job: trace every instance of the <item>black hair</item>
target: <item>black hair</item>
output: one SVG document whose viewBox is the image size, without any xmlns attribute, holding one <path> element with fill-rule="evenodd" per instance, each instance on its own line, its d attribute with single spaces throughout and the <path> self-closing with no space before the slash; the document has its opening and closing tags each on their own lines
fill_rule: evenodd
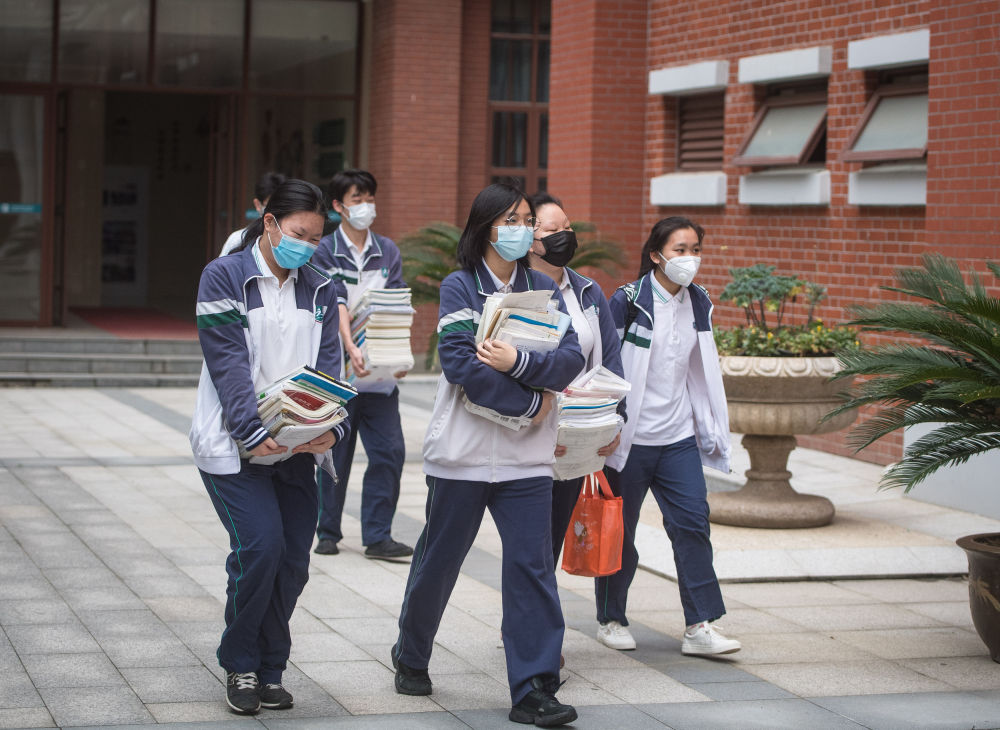
<svg viewBox="0 0 1000 730">
<path fill-rule="evenodd" d="M 545 205 L 554 204 L 563 210 L 563 205 L 560 199 L 557 198 L 545 191 L 540 191 L 529 197 L 529 202 L 536 211 Z"/>
<path fill-rule="evenodd" d="M 241 242 L 231 253 L 245 249 L 264 233 L 264 215 L 271 214 L 279 222 L 287 216 L 299 212 L 314 212 L 327 219 L 327 208 L 321 189 L 314 184 L 300 179 L 288 179 L 277 187 L 270 197 L 261 217 L 253 221 L 244 231 Z"/>
<path fill-rule="evenodd" d="M 535 209 L 531 202 L 520 189 L 506 183 L 495 183 L 488 186 L 478 193 L 472 204 L 466 224 L 457 245 L 456 258 L 461 269 L 473 270 L 478 262 L 484 257 L 486 246 L 490 245 L 491 229 L 496 218 L 517 207 L 522 200 L 527 200 L 531 209 L 531 215 L 535 216 Z M 527 256 L 519 260 L 525 267 L 529 267 Z"/>
<path fill-rule="evenodd" d="M 643 276 L 655 266 L 650 258 L 650 253 L 654 251 L 660 252 L 671 235 L 678 230 L 691 229 L 695 231 L 700 245 L 704 237 L 704 229 L 698 224 L 683 216 L 671 216 L 657 222 L 653 227 L 643 247 L 640 259 L 638 278 Z"/>
<path fill-rule="evenodd" d="M 327 187 L 332 201 L 342 202 L 352 186 L 356 186 L 358 193 L 376 195 L 377 183 L 373 175 L 368 171 L 357 169 L 348 169 L 335 173 Z"/>
<path fill-rule="evenodd" d="M 266 202 L 280 185 L 286 181 L 287 177 L 283 174 L 279 172 L 270 171 L 263 174 L 258 180 L 254 190 L 255 198 L 262 203 Z"/>
</svg>

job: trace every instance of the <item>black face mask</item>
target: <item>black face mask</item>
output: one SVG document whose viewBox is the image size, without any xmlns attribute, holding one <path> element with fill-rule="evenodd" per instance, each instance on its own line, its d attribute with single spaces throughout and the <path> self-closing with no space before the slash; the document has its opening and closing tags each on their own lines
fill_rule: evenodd
<svg viewBox="0 0 1000 730">
<path fill-rule="evenodd" d="M 555 232 L 541 239 L 546 253 L 540 257 L 552 266 L 565 267 L 573 257 L 578 246 L 575 232 L 571 230 Z"/>
</svg>

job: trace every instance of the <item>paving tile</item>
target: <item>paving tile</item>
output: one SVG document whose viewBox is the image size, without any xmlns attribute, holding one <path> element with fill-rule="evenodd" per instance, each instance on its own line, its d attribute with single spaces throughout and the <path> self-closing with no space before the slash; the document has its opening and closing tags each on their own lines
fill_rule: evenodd
<svg viewBox="0 0 1000 730">
<path fill-rule="evenodd" d="M 47 654 L 25 655 L 23 659 L 24 665 L 36 688 L 68 687 L 124 686 L 125 681 L 118 670 L 103 653 L 83 653 L 79 654 Z"/>
<path fill-rule="evenodd" d="M 0 600 L 0 625 L 5 625 L 50 623 L 67 623 L 76 622 L 76 617 L 67 605 L 60 598 L 50 599 Z"/>
<path fill-rule="evenodd" d="M 975 728 L 1000 727 L 1000 691 L 989 692 L 943 693 L 933 693 L 898 695 L 878 695 L 862 697 L 831 697 L 816 699 L 815 703 L 853 719 L 865 726 L 882 730 L 920 728 Z"/>
<path fill-rule="evenodd" d="M 740 700 L 762 700 L 794 698 L 794 695 L 765 681 L 747 681 L 745 682 L 717 682 L 688 684 L 690 688 L 713 700 L 725 701 Z"/>
<path fill-rule="evenodd" d="M 113 572 L 103 565 L 85 568 L 49 568 L 44 572 L 47 579 L 59 590 L 79 588 L 95 588 L 109 586 L 120 586 L 124 584 Z"/>
<path fill-rule="evenodd" d="M 17 652 L 22 655 L 47 653 L 51 654 L 97 652 L 99 648 L 96 641 L 83 625 L 79 623 L 55 624 L 19 625 L 4 627 L 7 635 Z"/>
<path fill-rule="evenodd" d="M 204 588 L 185 574 L 179 571 L 172 575 L 167 574 L 151 576 L 137 575 L 125 576 L 125 583 L 129 589 L 148 604 L 151 599 L 165 597 L 178 598 L 183 597 L 200 598 L 206 595 Z"/>
<path fill-rule="evenodd" d="M 0 708 L 9 709 L 38 707 L 42 706 L 42 702 L 28 675 L 23 668 L 11 671 L 0 673 Z"/>
<path fill-rule="evenodd" d="M 61 593 L 65 601 L 76 611 L 124 610 L 145 608 L 145 604 L 126 585 L 92 588 L 75 588 L 63 589 Z"/>
<path fill-rule="evenodd" d="M 949 579 L 910 579 L 838 581 L 833 585 L 890 603 L 918 603 L 968 600 L 968 587 L 967 580 L 959 578 Z"/>
<path fill-rule="evenodd" d="M 851 642 L 840 640 L 840 634 L 831 635 L 814 633 L 775 634 L 749 635 L 742 637 L 743 649 L 736 654 L 729 655 L 740 665 L 748 669 L 753 665 L 779 663 L 804 662 L 812 663 L 834 661 L 859 660 L 872 657 L 872 653 L 867 652 L 868 647 L 861 641 Z"/>
<path fill-rule="evenodd" d="M 435 712 L 442 709 L 440 705 L 433 701 L 433 697 L 414 697 L 397 694 L 394 689 L 384 690 L 379 690 L 357 695 L 343 695 L 335 694 L 334 698 L 350 713 L 354 715 L 395 714 L 418 712 Z"/>
<path fill-rule="evenodd" d="M 102 639 L 100 645 L 118 668 L 137 667 L 196 666 L 203 663 L 182 643 L 176 639 L 150 639 L 136 637 L 132 638 L 118 638 Z"/>
<path fill-rule="evenodd" d="M 944 624 L 966 629 L 973 630 L 973 626 L 968 599 L 962 601 L 926 603 L 909 603 L 904 606 L 907 610 L 928 616 Z"/>
<path fill-rule="evenodd" d="M 0 728 L 32 728 L 55 727 L 55 723 L 47 709 L 43 707 L 35 707 L 33 708 L 20 708 L 0 709 Z"/>
<path fill-rule="evenodd" d="M 877 630 L 858 632 L 835 632 L 831 635 L 838 641 L 859 647 L 873 655 L 888 659 L 965 656 L 981 656 L 987 651 L 978 636 L 973 632 L 951 627 L 947 628 L 922 628 Z"/>
<path fill-rule="evenodd" d="M 573 669 L 576 673 L 629 704 L 638 704 L 676 702 L 699 702 L 707 699 L 707 697 L 651 667 L 642 666 L 631 669 Z"/>
<path fill-rule="evenodd" d="M 899 660 L 899 664 L 919 673 L 946 683 L 961 690 L 991 690 L 1000 688 L 1000 664 L 996 663 L 985 652 L 980 656 L 970 657 L 928 658 Z"/>
<path fill-rule="evenodd" d="M 122 668 L 122 673 L 128 683 L 143 703 L 193 702 L 217 700 L 224 695 L 225 687 L 212 673 L 202 666 L 188 667 L 140 667 Z"/>
<path fill-rule="evenodd" d="M 223 614 L 224 606 L 214 598 L 206 596 L 202 590 L 199 596 L 186 596 L 151 598 L 145 600 L 145 604 L 163 621 L 199 621 L 212 620 Z"/>
<path fill-rule="evenodd" d="M 289 720 L 283 719 L 286 713 L 269 713 L 261 718 L 262 723 L 271 730 L 324 730 L 328 728 L 340 728 L 352 730 L 397 730 L 402 727 L 408 730 L 466 730 L 469 726 L 450 713 L 442 712 L 438 709 L 424 712 L 412 712 L 389 715 L 385 714 L 315 719 L 299 719 Z"/>
<path fill-rule="evenodd" d="M 37 599 L 50 600 L 58 598 L 56 591 L 45 577 L 36 571 L 34 574 L 5 578 L 3 582 L 3 599 L 8 600 L 26 600 Z"/>
<path fill-rule="evenodd" d="M 296 666 L 308 677 L 338 699 L 342 695 L 359 695 L 368 690 L 375 692 L 386 687 L 394 690 L 392 670 L 379 662 L 369 660 L 337 662 L 326 661 L 316 662 L 296 662 Z"/>
<path fill-rule="evenodd" d="M 843 728 L 862 728 L 863 726 L 805 700 L 797 699 L 777 699 L 702 703 L 680 703 L 661 705 L 641 705 L 636 708 L 676 730 L 694 730 L 700 728 L 711 730 L 726 727 L 737 727 L 741 730 L 783 728 L 798 730 L 802 728 L 821 728 L 833 730 Z"/>
<path fill-rule="evenodd" d="M 926 691 L 945 691 L 951 689 L 949 685 L 892 662 L 876 659 L 870 659 L 865 661 L 782 664 L 769 664 L 750 667 L 751 671 L 760 678 L 801 697 L 809 697 L 919 692 Z"/>
<path fill-rule="evenodd" d="M 775 607 L 767 609 L 767 612 L 784 620 L 791 625 L 796 625 L 815 631 L 824 632 L 842 630 L 846 631 L 911 627 L 928 627 L 941 626 L 940 622 L 930 617 L 898 606 L 885 604 L 848 604 L 842 605 L 804 607 Z"/>
<path fill-rule="evenodd" d="M 325 633 L 297 634 L 293 632 L 290 660 L 298 664 L 305 662 L 346 661 L 362 661 L 370 659 L 367 653 L 343 637 L 331 631 Z"/>
<path fill-rule="evenodd" d="M 231 712 L 225 702 L 224 695 L 220 695 L 215 701 L 205 702 L 147 703 L 145 707 L 159 725 L 172 724 L 183 725 L 183 730 L 239 730 L 250 727 L 261 728 L 260 716 L 238 716 Z"/>
<path fill-rule="evenodd" d="M 585 706 L 575 705 L 579 718 L 567 727 L 582 730 L 605 730 L 609 728 L 629 728 L 629 730 L 661 730 L 667 726 L 650 715 L 635 708 L 621 705 L 599 706 Z M 502 710 L 459 711 L 454 713 L 458 719 L 477 730 L 508 730 L 514 726 L 508 719 L 509 708 Z"/>
<path fill-rule="evenodd" d="M 58 726 L 121 725 L 153 722 L 153 717 L 145 708 L 137 696 L 128 687 L 74 688 L 52 688 L 38 690 Z"/>
<path fill-rule="evenodd" d="M 450 711 L 471 709 L 510 708 L 510 692 L 507 684 L 485 674 L 474 673 L 460 674 L 435 674 L 433 678 L 434 685 L 432 698 L 435 703 Z"/>
<path fill-rule="evenodd" d="M 761 608 L 787 606 L 817 606 L 843 604 L 877 603 L 874 598 L 824 582 L 790 582 L 788 583 L 751 583 L 729 584 L 725 586 L 725 595 L 755 608 Z"/>
</svg>

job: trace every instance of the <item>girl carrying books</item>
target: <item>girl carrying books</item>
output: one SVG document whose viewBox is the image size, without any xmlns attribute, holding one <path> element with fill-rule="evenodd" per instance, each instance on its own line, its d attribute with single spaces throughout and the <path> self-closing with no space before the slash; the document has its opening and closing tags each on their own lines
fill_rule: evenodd
<svg viewBox="0 0 1000 730">
<path fill-rule="evenodd" d="M 619 650 L 635 649 L 636 644 L 627 627 L 626 608 L 628 591 L 639 562 L 634 540 L 641 507 L 647 492 L 651 490 L 663 515 L 663 522 L 673 549 L 686 628 L 682 642 L 682 654 L 713 655 L 739 651 L 741 642 L 727 638 L 710 624 L 726 612 L 712 560 L 706 484 L 702 464 L 728 473 L 731 450 L 727 407 L 719 361 L 711 327 L 712 305 L 705 290 L 692 283 L 700 265 L 704 232 L 700 225 L 677 215 L 656 222 L 641 252 L 639 279 L 618 289 L 609 301 L 617 329 L 622 335 L 621 355 L 626 378 L 633 385 L 627 399 L 627 418 L 617 450 L 607 459 L 605 471 L 613 491 L 622 498 L 625 530 L 621 571 L 595 580 L 599 641 Z"/>
<path fill-rule="evenodd" d="M 552 392 L 564 389 L 585 364 L 575 334 L 570 327 L 555 349 L 545 352 L 521 351 L 495 339 L 476 344 L 476 331 L 486 298 L 495 293 L 549 289 L 562 312 L 567 311 L 557 286 L 549 277 L 529 269 L 525 260 L 537 223 L 529 202 L 518 189 L 494 183 L 476 195 L 456 253 L 461 269 L 446 276 L 441 287 L 438 351 L 443 372 L 424 444 L 424 470 L 427 476 L 426 524 L 415 549 L 399 620 L 400 635 L 391 652 L 397 693 L 428 695 L 433 690 L 427 669 L 436 632 L 463 561 L 475 539 L 485 511 L 488 507 L 502 539 L 502 629 L 512 703 L 510 720 L 552 726 L 570 722 L 577 717 L 575 709 L 555 699 L 564 626 L 553 567 L 550 526 L 553 457 L 557 425 Z M 464 399 L 505 416 L 529 418 L 531 424 L 515 431 L 466 409 Z"/>
<path fill-rule="evenodd" d="M 256 393 L 304 364 L 334 375 L 340 371 L 337 290 L 328 276 L 308 263 L 321 237 L 326 211 L 321 190 L 311 183 L 293 179 L 282 183 L 271 196 L 261 217 L 246 229 L 240 248 L 207 264 L 200 279 L 197 306 L 197 324 L 204 360 L 190 438 L 196 464 L 214 506 L 230 537 L 225 628 L 216 656 L 227 674 L 227 702 L 234 713 L 255 714 L 260 708 L 281 709 L 292 706 L 292 697 L 280 684 L 291 647 L 289 618 L 308 577 L 309 556 L 318 506 L 314 472 L 317 461 L 329 462 L 329 450 L 348 428 L 346 420 L 319 437 L 291 449 L 278 445 L 264 428 L 258 413 Z M 240 456 L 240 446 L 253 457 L 286 456 L 272 465 L 257 464 Z"/>
</svg>

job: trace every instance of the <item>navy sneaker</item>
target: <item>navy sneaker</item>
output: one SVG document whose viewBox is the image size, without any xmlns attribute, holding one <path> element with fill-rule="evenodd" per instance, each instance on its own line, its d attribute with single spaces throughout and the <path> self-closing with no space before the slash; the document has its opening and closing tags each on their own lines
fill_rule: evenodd
<svg viewBox="0 0 1000 730">
<path fill-rule="evenodd" d="M 397 650 L 395 646 L 390 651 L 393 666 L 396 671 L 395 678 L 395 688 L 397 693 L 414 696 L 424 696 L 432 694 L 432 684 L 427 670 L 413 669 L 399 660 Z"/>
<path fill-rule="evenodd" d="M 531 681 L 532 689 L 524 698 L 511 708 L 509 715 L 511 721 L 543 727 L 552 727 L 567 724 L 577 719 L 577 713 L 574 707 L 559 702 L 554 695 L 558 685 L 553 681 L 547 681 L 540 677 L 534 677 Z"/>
<path fill-rule="evenodd" d="M 233 712 L 239 714 L 253 715 L 259 711 L 261 706 L 259 681 L 255 672 L 247 672 L 243 673 L 229 672 L 227 676 L 227 703 Z"/>
</svg>

